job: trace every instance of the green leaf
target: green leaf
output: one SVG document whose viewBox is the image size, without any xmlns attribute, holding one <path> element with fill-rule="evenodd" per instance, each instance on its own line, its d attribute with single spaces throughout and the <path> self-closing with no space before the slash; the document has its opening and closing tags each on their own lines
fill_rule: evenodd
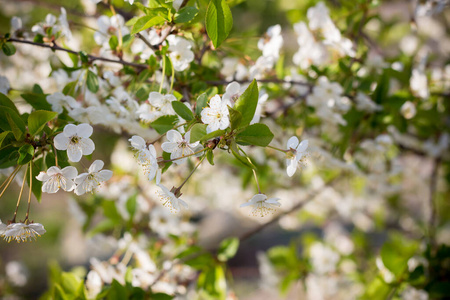
<svg viewBox="0 0 450 300">
<path fill-rule="evenodd" d="M 212 132 L 208 134 L 207 134 L 200 139 L 200 142 L 203 142 L 209 140 L 213 138 L 218 137 L 226 133 L 226 131 L 224 130 L 217 130 Z"/>
<path fill-rule="evenodd" d="M 133 26 L 133 27 L 130 34 L 132 35 L 144 30 L 145 30 L 156 25 L 158 25 L 163 24 L 165 20 L 163 17 L 159 16 L 144 16 L 139 18 Z"/>
<path fill-rule="evenodd" d="M 13 132 L 10 131 L 5 131 L 1 133 L 0 134 L 0 149 L 3 147 L 1 147 L 3 143 L 6 139 L 9 134 Z"/>
<path fill-rule="evenodd" d="M 154 293 L 153 295 L 152 293 L 149 299 L 156 300 L 171 300 L 175 297 L 164 293 Z"/>
<path fill-rule="evenodd" d="M 41 158 L 33 160 L 32 163 L 32 191 L 38 202 L 42 201 L 41 200 L 42 190 L 42 182 L 36 179 L 36 178 L 43 169 L 43 159 L 41 156 Z M 30 186 L 29 175 L 27 175 L 27 176 L 27 181 Z"/>
<path fill-rule="evenodd" d="M 0 94 L 0 106 L 4 106 L 9 108 L 12 109 L 15 113 L 20 114 L 14 103 L 5 95 L 1 93 Z"/>
<path fill-rule="evenodd" d="M 33 146 L 29 144 L 24 144 L 19 150 L 19 158 L 17 162 L 19 165 L 23 165 L 29 162 L 33 157 L 34 152 L 34 148 Z"/>
<path fill-rule="evenodd" d="M 137 204 L 137 199 L 136 195 L 133 195 L 127 200 L 126 205 L 127 212 L 128 212 L 130 216 L 129 219 L 132 220 L 134 215 L 135 215 Z"/>
<path fill-rule="evenodd" d="M 181 9 L 175 14 L 174 21 L 176 23 L 185 23 L 190 21 L 198 14 L 198 10 L 196 7 L 190 6 L 188 6 Z"/>
<path fill-rule="evenodd" d="M 192 120 L 194 116 L 193 115 L 192 111 L 185 105 L 185 103 L 178 101 L 172 101 L 171 103 L 174 110 L 180 117 L 187 121 L 188 121 Z"/>
<path fill-rule="evenodd" d="M 238 111 L 242 114 L 242 121 L 239 127 L 243 127 L 249 124 L 253 118 L 257 107 L 259 94 L 257 84 L 255 79 L 252 82 L 242 95 L 238 99 L 235 104 L 234 109 Z"/>
<path fill-rule="evenodd" d="M 267 125 L 259 123 L 255 123 L 257 124 L 250 125 L 237 135 L 236 140 L 239 143 L 244 144 L 248 144 L 257 146 L 266 147 L 272 140 L 274 136 Z"/>
<path fill-rule="evenodd" d="M 115 223 L 118 224 L 122 223 L 122 218 L 117 209 L 114 201 L 105 200 L 102 203 L 103 212 L 105 216 L 106 217 Z"/>
<path fill-rule="evenodd" d="M 38 110 L 31 113 L 28 118 L 28 125 L 29 133 L 33 136 L 39 134 L 44 128 L 47 123 L 48 122 L 55 118 L 58 114 L 57 112 L 46 111 L 42 110 Z"/>
<path fill-rule="evenodd" d="M 206 157 L 208 161 L 211 165 L 214 165 L 214 160 L 213 162 L 214 156 L 213 151 L 214 150 L 210 149 L 206 151 Z"/>
<path fill-rule="evenodd" d="M 208 99 L 207 95 L 208 94 L 204 93 L 197 98 L 195 112 L 196 115 L 199 116 L 201 115 L 201 111 L 206 107 L 207 107 Z"/>
<path fill-rule="evenodd" d="M 236 143 L 234 142 L 233 141 L 230 148 L 233 155 L 237 160 L 245 166 L 249 168 L 257 170 L 256 169 L 256 167 L 245 157 L 240 154 L 240 150 L 237 147 Z"/>
<path fill-rule="evenodd" d="M 66 95 L 73 95 L 75 92 L 77 87 L 78 81 L 72 81 L 65 85 L 65 86 L 62 91 L 63 94 Z"/>
<path fill-rule="evenodd" d="M 119 44 L 117 36 L 113 35 L 109 40 L 109 44 L 111 49 L 113 49 L 113 50 L 117 48 L 118 44 Z"/>
<path fill-rule="evenodd" d="M 231 237 L 226 239 L 221 242 L 218 252 L 217 257 L 220 261 L 224 262 L 235 256 L 239 247 L 239 239 L 235 237 Z"/>
<path fill-rule="evenodd" d="M 386 242 L 383 246 L 380 253 L 383 263 L 398 279 L 407 268 L 407 263 L 410 258 L 414 255 L 417 249 L 417 245 L 402 239 L 403 240 L 398 240 Z"/>
<path fill-rule="evenodd" d="M 7 42 L 8 43 L 3 43 L 2 46 L 3 53 L 8 56 L 11 56 L 15 54 L 16 50 L 15 46 L 11 43 Z"/>
<path fill-rule="evenodd" d="M 63 272 L 61 276 L 61 285 L 66 295 L 68 295 L 72 297 L 72 298 L 76 298 L 78 295 L 80 290 L 80 286 L 83 284 L 81 280 L 74 274 L 66 272 Z"/>
<path fill-rule="evenodd" d="M 51 105 L 47 102 L 46 97 L 47 96 L 43 94 L 33 93 L 34 94 L 29 93 L 27 94 L 21 94 L 21 97 L 35 109 L 38 110 L 45 110 L 50 111 L 52 110 Z"/>
<path fill-rule="evenodd" d="M 208 34 L 215 48 L 218 48 L 227 37 L 232 29 L 233 24 L 233 20 L 232 15 L 230 9 L 225 0 L 211 0 L 208 6 L 206 14 L 206 29 Z"/>
<path fill-rule="evenodd" d="M 178 121 L 178 117 L 174 115 L 165 115 L 167 116 L 162 116 L 150 124 L 150 126 L 156 130 L 159 134 L 163 134 L 165 133 L 174 127 L 175 123 Z"/>
<path fill-rule="evenodd" d="M 15 136 L 16 140 L 20 140 L 22 138 L 23 134 L 26 130 L 25 124 L 21 117 L 12 109 L 8 107 L 2 106 L 0 106 L 0 128 L 5 131 L 7 131 L 11 130 Z"/>
<path fill-rule="evenodd" d="M 108 295 L 106 299 L 109 300 L 119 300 L 128 299 L 128 296 L 127 289 L 123 286 L 116 280 L 114 279 L 111 285 Z"/>
<path fill-rule="evenodd" d="M 34 83 L 32 90 L 33 93 L 38 94 L 44 94 L 44 93 L 41 87 L 39 86 L 41 85 L 35 84 Z"/>
<path fill-rule="evenodd" d="M 230 116 L 230 124 L 231 130 L 238 128 L 242 121 L 242 114 L 238 111 L 230 107 L 228 107 L 229 112 Z"/>
<path fill-rule="evenodd" d="M 206 135 L 206 129 L 207 125 L 198 123 L 192 126 L 190 133 L 191 131 L 190 138 L 190 143 L 193 143 L 200 140 L 202 137 Z"/>
<path fill-rule="evenodd" d="M 98 91 L 99 87 L 99 85 L 98 78 L 96 74 L 89 70 L 87 75 L 87 79 L 86 83 L 88 88 L 92 93 L 96 93 Z"/>
</svg>

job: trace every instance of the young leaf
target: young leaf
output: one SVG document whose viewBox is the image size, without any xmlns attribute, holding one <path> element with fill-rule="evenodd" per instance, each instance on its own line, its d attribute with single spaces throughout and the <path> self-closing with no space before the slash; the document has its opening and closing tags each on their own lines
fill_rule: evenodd
<svg viewBox="0 0 450 300">
<path fill-rule="evenodd" d="M 29 93 L 31 94 L 21 94 L 21 97 L 35 109 L 38 110 L 44 110 L 51 111 L 51 105 L 48 103 L 46 99 L 46 95 L 42 94 L 32 93 L 34 94 Z"/>
<path fill-rule="evenodd" d="M 86 81 L 88 89 L 93 93 L 95 93 L 97 92 L 99 88 L 99 84 L 97 75 L 91 71 L 89 69 L 87 76 L 87 81 Z"/>
<path fill-rule="evenodd" d="M 0 149 L 3 147 L 1 147 L 3 143 L 6 139 L 10 133 L 13 133 L 10 131 L 5 131 L 1 133 L 0 134 Z"/>
<path fill-rule="evenodd" d="M 208 6 L 206 14 L 206 28 L 208 35 L 213 43 L 214 47 L 218 48 L 227 37 L 232 29 L 233 23 L 232 15 L 229 7 L 225 0 L 211 0 Z"/>
<path fill-rule="evenodd" d="M 241 128 L 249 124 L 253 118 L 257 107 L 259 94 L 257 85 L 256 80 L 254 80 L 235 103 L 234 109 L 238 111 L 242 114 L 242 121 L 239 128 Z"/>
<path fill-rule="evenodd" d="M 0 128 L 5 131 L 11 130 L 15 136 L 16 140 L 20 140 L 22 136 L 26 129 L 24 121 L 21 118 L 18 113 L 17 113 L 12 109 L 8 107 L 4 106 L 0 106 Z"/>
<path fill-rule="evenodd" d="M 185 23 L 190 21 L 198 14 L 198 10 L 196 7 L 190 6 L 188 6 L 181 9 L 175 14 L 174 21 L 176 23 Z"/>
<path fill-rule="evenodd" d="M 238 128 L 242 121 L 242 114 L 238 111 L 230 107 L 228 107 L 230 118 L 231 130 Z"/>
<path fill-rule="evenodd" d="M 11 43 L 3 43 L 2 46 L 3 53 L 8 56 L 11 56 L 15 54 L 16 50 L 15 46 Z"/>
<path fill-rule="evenodd" d="M 207 125 L 198 123 L 192 126 L 190 133 L 191 131 L 190 138 L 190 143 L 193 143 L 200 140 L 200 139 L 206 135 L 206 129 Z"/>
<path fill-rule="evenodd" d="M 36 178 L 43 169 L 42 167 L 43 165 L 43 159 L 42 157 L 34 160 L 31 162 L 32 166 L 32 191 L 38 201 L 39 202 L 40 202 L 42 193 L 42 182 L 36 179 Z M 29 177 L 31 176 L 27 175 L 27 180 L 29 186 L 30 184 Z"/>
<path fill-rule="evenodd" d="M 207 134 L 200 139 L 201 143 L 202 142 L 209 140 L 213 138 L 218 137 L 222 135 L 227 131 L 224 130 L 217 130 L 212 132 L 208 134 Z"/>
<path fill-rule="evenodd" d="M 239 239 L 235 237 L 231 237 L 226 239 L 221 242 L 218 252 L 217 257 L 220 261 L 224 262 L 235 256 L 236 253 L 239 247 Z"/>
<path fill-rule="evenodd" d="M 113 35 L 109 40 L 109 42 L 110 48 L 114 50 L 115 49 L 116 49 L 119 43 L 118 44 L 118 40 L 117 36 Z"/>
<path fill-rule="evenodd" d="M 48 122 L 57 116 L 58 114 L 57 112 L 53 112 L 47 111 L 39 110 L 31 113 L 28 118 L 28 125 L 29 133 L 33 136 L 39 134 L 44 128 L 47 123 Z"/>
<path fill-rule="evenodd" d="M 133 35 L 139 32 L 154 26 L 157 25 L 163 24 L 165 20 L 163 17 L 159 16 L 149 15 L 151 16 L 144 16 L 139 18 L 134 24 L 130 34 Z"/>
<path fill-rule="evenodd" d="M 208 161 L 211 165 L 214 165 L 214 156 L 213 151 L 214 150 L 210 149 L 206 151 L 206 157 Z"/>
<path fill-rule="evenodd" d="M 14 110 L 15 113 L 19 114 L 19 112 L 15 105 L 14 105 L 13 101 L 12 101 L 5 95 L 1 93 L 0 94 L 0 106 L 4 106 L 9 108 L 13 110 Z"/>
<path fill-rule="evenodd" d="M 162 116 L 158 118 L 158 119 L 151 123 L 151 127 L 155 129 L 159 134 L 163 134 L 165 133 L 174 127 L 175 122 L 177 122 L 178 118 L 177 116 L 173 115 L 165 115 L 167 116 Z"/>
<path fill-rule="evenodd" d="M 34 148 L 33 146 L 29 144 L 25 144 L 18 151 L 20 156 L 17 162 L 19 165 L 23 165 L 27 163 L 32 159 L 34 152 Z"/>
<path fill-rule="evenodd" d="M 246 157 L 242 156 L 239 152 L 240 152 L 236 144 L 237 143 L 232 143 L 231 147 L 230 148 L 233 155 L 237 160 L 245 166 L 251 169 L 255 169 L 256 171 L 256 168 Z"/>
<path fill-rule="evenodd" d="M 249 126 L 237 135 L 236 140 L 239 143 L 244 144 L 248 144 L 257 146 L 266 147 L 272 140 L 274 136 L 267 125 L 259 123 Z"/>
<path fill-rule="evenodd" d="M 207 107 L 208 98 L 205 92 L 199 96 L 198 97 L 196 103 L 195 114 L 198 116 L 200 116 L 203 109 L 203 108 Z"/>
<path fill-rule="evenodd" d="M 172 101 L 171 103 L 174 110 L 180 117 L 187 121 L 188 121 L 192 120 L 194 116 L 193 115 L 192 111 L 182 102 L 178 101 Z"/>
</svg>

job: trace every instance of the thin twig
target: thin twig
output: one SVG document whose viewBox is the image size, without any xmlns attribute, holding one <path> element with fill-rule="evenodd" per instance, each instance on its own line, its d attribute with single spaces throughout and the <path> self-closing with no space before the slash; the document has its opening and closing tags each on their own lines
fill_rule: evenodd
<svg viewBox="0 0 450 300">
<path fill-rule="evenodd" d="M 31 41 L 14 38 L 10 38 L 6 41 L 8 42 L 12 42 L 17 43 L 28 44 L 45 48 L 53 49 L 51 50 L 56 51 L 62 51 L 77 55 L 79 55 L 79 52 L 65 48 L 59 46 L 55 44 L 49 45 L 51 44 L 46 44 L 38 43 Z M 116 60 L 98 56 L 95 56 L 91 54 L 87 54 L 88 57 L 91 62 L 96 60 L 101 61 L 120 64 L 130 66 L 141 69 L 145 69 L 149 67 L 145 64 L 142 64 L 124 61 L 122 60 Z"/>
</svg>

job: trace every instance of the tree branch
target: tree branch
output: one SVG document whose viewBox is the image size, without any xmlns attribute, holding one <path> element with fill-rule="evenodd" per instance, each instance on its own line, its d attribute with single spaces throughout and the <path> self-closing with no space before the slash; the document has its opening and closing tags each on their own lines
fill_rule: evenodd
<svg viewBox="0 0 450 300">
<path fill-rule="evenodd" d="M 307 86 L 311 89 L 314 85 L 311 83 L 299 81 L 291 80 L 285 80 L 277 78 L 273 78 L 271 79 L 258 79 L 255 81 L 262 83 L 286 83 L 296 85 L 300 85 Z M 224 80 L 204 81 L 208 84 L 217 86 L 218 85 L 223 85 L 228 84 L 232 82 L 245 83 L 250 83 L 253 81 L 249 79 L 245 79 L 247 80 L 234 80 L 230 81 Z"/>
<path fill-rule="evenodd" d="M 53 43 L 54 44 L 46 44 L 38 43 L 31 41 L 14 38 L 10 38 L 5 41 L 10 42 L 28 44 L 45 48 L 51 49 L 54 51 L 62 51 L 73 54 L 78 55 L 79 55 L 79 52 L 65 48 L 59 46 Z M 122 60 L 116 60 L 98 56 L 94 56 L 94 55 L 89 54 L 87 55 L 90 61 L 97 61 L 95 60 L 125 65 L 134 67 L 140 69 L 146 69 L 149 67 L 145 64 L 142 64 L 124 61 Z"/>
</svg>

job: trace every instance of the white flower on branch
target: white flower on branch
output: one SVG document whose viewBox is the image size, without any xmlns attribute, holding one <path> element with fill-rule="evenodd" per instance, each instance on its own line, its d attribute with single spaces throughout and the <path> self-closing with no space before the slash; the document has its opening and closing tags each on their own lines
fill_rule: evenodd
<svg viewBox="0 0 450 300">
<path fill-rule="evenodd" d="M 97 44 L 102 46 L 105 48 L 109 48 L 109 41 L 110 37 L 114 35 L 119 37 L 120 35 L 123 36 L 129 33 L 129 31 L 125 24 L 124 18 L 120 15 L 116 14 L 111 17 L 108 17 L 104 15 L 99 17 L 97 21 L 99 30 L 94 33 L 94 39 Z"/>
<path fill-rule="evenodd" d="M 244 92 L 246 88 L 247 87 L 243 87 L 237 82 L 233 81 L 227 85 L 225 92 L 222 97 L 223 101 L 226 101 L 228 106 L 233 107 L 235 103 L 238 99 Z"/>
<path fill-rule="evenodd" d="M 278 24 L 268 28 L 267 32 L 263 38 L 258 41 L 258 47 L 262 52 L 264 57 L 272 57 L 276 60 L 278 60 L 280 50 L 283 44 L 283 38 L 281 35 L 281 26 Z"/>
<path fill-rule="evenodd" d="M 70 124 L 66 125 L 62 133 L 58 134 L 54 139 L 54 144 L 56 149 L 61 150 L 67 150 L 67 154 L 70 161 L 77 162 L 81 160 L 82 155 L 90 155 L 95 150 L 95 146 L 93 142 L 89 137 L 93 134 L 93 128 L 89 124 L 83 123 L 84 124 L 76 125 Z"/>
<path fill-rule="evenodd" d="M 63 111 L 63 107 L 67 109 L 67 111 L 71 111 L 73 109 L 81 107 L 80 103 L 79 103 L 72 97 L 64 94 L 60 92 L 56 92 L 56 93 L 48 95 L 46 98 L 47 102 L 52 105 L 52 110 L 59 113 L 60 115 Z"/>
<path fill-rule="evenodd" d="M 278 201 L 281 199 L 277 198 L 269 198 L 269 200 L 265 194 L 256 194 L 247 202 L 240 205 L 240 207 L 252 206 L 253 208 L 251 214 L 254 216 L 259 216 L 263 217 L 269 214 L 270 213 L 274 213 L 277 207 L 281 206 L 281 205 Z"/>
<path fill-rule="evenodd" d="M 46 31 L 51 28 L 57 31 L 58 29 L 56 25 L 57 20 L 56 16 L 55 16 L 51 14 L 47 14 L 46 19 L 45 17 L 45 22 L 43 22 L 33 26 L 31 30 L 32 30 L 33 33 L 40 34 L 44 36 L 46 35 Z"/>
<path fill-rule="evenodd" d="M 158 197 L 159 197 L 162 202 L 163 206 L 169 208 L 172 212 L 176 213 L 183 207 L 188 210 L 188 206 L 187 203 L 178 197 L 172 192 L 164 186 L 163 185 L 158 183 L 157 185 L 161 190 L 157 192 Z"/>
<path fill-rule="evenodd" d="M 52 166 L 45 172 L 41 172 L 36 178 L 40 181 L 44 182 L 42 186 L 42 191 L 48 193 L 56 193 L 61 187 L 65 191 L 71 192 L 76 186 L 73 181 L 79 173 L 75 167 L 71 166 L 66 167 L 61 170 L 60 167 Z"/>
<path fill-rule="evenodd" d="M 202 121 L 203 123 L 208 125 L 207 128 L 207 133 L 209 133 L 218 130 L 224 130 L 230 125 L 228 108 L 226 100 L 221 99 L 219 95 L 215 95 L 214 97 L 210 99 L 209 106 L 203 109 L 201 113 Z"/>
<path fill-rule="evenodd" d="M 77 185 L 75 189 L 75 195 L 82 195 L 88 192 L 92 192 L 96 190 L 96 188 L 100 186 L 103 182 L 108 180 L 113 176 L 113 172 L 109 170 L 102 170 L 103 166 L 104 166 L 104 162 L 100 160 L 95 160 L 89 168 L 88 173 L 83 173 L 77 176 L 74 181 Z"/>
<path fill-rule="evenodd" d="M 200 150 L 202 147 L 199 141 L 190 144 L 190 130 L 183 136 L 176 130 L 169 130 L 167 133 L 168 142 L 164 142 L 161 147 L 164 151 L 171 154 L 170 159 L 177 159 L 173 161 L 176 164 L 181 164 L 188 160 L 186 156 L 190 156 L 195 152 Z M 183 156 L 185 158 L 179 158 Z"/>
<path fill-rule="evenodd" d="M 169 43 L 169 49 L 167 49 L 171 52 L 169 55 L 175 71 L 182 71 L 188 68 L 190 63 L 194 60 L 194 53 L 191 51 L 192 45 L 189 41 L 181 37 L 173 35 L 168 35 L 167 40 Z"/>
<path fill-rule="evenodd" d="M 6 227 L 1 235 L 8 243 L 13 240 L 19 243 L 24 242 L 35 240 L 46 232 L 43 225 L 39 223 L 11 223 Z"/>
<path fill-rule="evenodd" d="M 158 167 L 157 159 L 157 155 L 155 147 L 151 143 L 147 148 L 145 140 L 141 137 L 136 135 L 129 139 L 129 141 L 134 149 L 137 150 L 136 157 L 139 163 L 143 168 L 145 173 L 150 181 L 154 179 L 157 173 Z"/>
<path fill-rule="evenodd" d="M 316 242 L 310 247 L 309 251 L 313 268 L 315 272 L 319 274 L 323 274 L 335 271 L 338 263 L 340 259 L 340 255 L 329 247 L 321 243 Z"/>
<path fill-rule="evenodd" d="M 308 147 L 308 140 L 305 140 L 300 143 L 297 137 L 293 136 L 288 140 L 287 145 L 289 152 L 287 152 L 287 157 L 286 161 L 287 167 L 287 173 L 289 177 L 293 176 L 299 166 L 300 167 L 304 163 L 304 159 L 306 154 L 306 150 Z"/>
</svg>

